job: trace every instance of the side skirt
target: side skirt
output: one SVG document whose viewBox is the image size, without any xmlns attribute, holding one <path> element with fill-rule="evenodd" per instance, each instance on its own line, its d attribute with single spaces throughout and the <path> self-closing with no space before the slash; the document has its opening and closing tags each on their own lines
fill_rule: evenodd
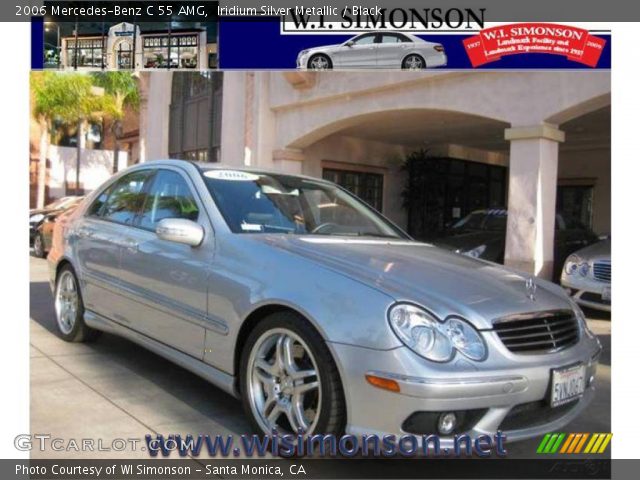
<svg viewBox="0 0 640 480">
<path fill-rule="evenodd" d="M 235 377 L 213 367 L 194 357 L 190 356 L 140 333 L 110 320 L 93 312 L 85 311 L 84 320 L 89 327 L 123 337 L 159 355 L 206 380 L 227 393 L 237 398 L 239 397 L 238 393 L 235 388 Z"/>
</svg>

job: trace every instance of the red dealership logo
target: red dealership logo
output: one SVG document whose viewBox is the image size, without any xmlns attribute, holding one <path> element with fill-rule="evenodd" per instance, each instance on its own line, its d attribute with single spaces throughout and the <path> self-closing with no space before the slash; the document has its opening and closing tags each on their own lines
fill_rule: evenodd
<svg viewBox="0 0 640 480">
<path fill-rule="evenodd" d="M 604 39 L 591 35 L 587 30 L 570 26 L 547 23 L 520 23 L 494 27 L 482 30 L 479 34 L 463 41 L 467 53 L 471 62 L 474 67 L 498 60 L 507 55 L 530 53 L 544 53 L 564 56 L 570 60 L 582 63 L 592 67 L 596 66 L 606 43 Z"/>
</svg>

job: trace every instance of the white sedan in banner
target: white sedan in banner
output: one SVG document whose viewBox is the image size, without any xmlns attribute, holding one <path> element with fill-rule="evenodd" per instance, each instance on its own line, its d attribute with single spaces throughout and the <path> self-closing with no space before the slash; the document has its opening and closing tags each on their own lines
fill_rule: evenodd
<svg viewBox="0 0 640 480">
<path fill-rule="evenodd" d="M 429 42 L 410 34 L 390 32 L 369 32 L 357 36 L 341 44 L 324 46 L 304 50 L 299 53 L 297 60 L 297 67 L 301 69 L 322 70 L 337 68 L 397 68 L 416 70 L 427 68 L 446 66 L 447 60 L 444 48 L 441 44 Z"/>
</svg>

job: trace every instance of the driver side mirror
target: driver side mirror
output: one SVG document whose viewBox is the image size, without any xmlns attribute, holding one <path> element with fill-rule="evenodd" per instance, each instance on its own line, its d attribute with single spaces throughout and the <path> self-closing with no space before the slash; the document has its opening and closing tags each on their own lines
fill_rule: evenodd
<svg viewBox="0 0 640 480">
<path fill-rule="evenodd" d="M 346 41 L 345 45 L 350 48 L 353 47 L 354 43 L 354 41 L 351 41 L 351 40 L 347 42 Z"/>
<path fill-rule="evenodd" d="M 199 246 L 202 242 L 204 238 L 204 230 L 201 225 L 193 221 L 187 219 L 173 218 L 168 218 L 160 221 L 157 225 L 155 230 L 158 238 L 169 241 L 183 244 L 195 247 Z"/>
</svg>

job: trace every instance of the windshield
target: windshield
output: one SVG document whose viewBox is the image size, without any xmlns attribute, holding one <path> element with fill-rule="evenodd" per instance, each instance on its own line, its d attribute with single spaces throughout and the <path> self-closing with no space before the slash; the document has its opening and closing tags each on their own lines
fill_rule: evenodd
<svg viewBox="0 0 640 480">
<path fill-rule="evenodd" d="M 211 169 L 203 172 L 203 177 L 210 192 L 231 230 L 235 233 L 279 233 L 309 235 L 374 236 L 379 237 L 405 238 L 401 232 L 365 204 L 333 184 L 285 175 L 254 173 L 232 170 Z"/>
<path fill-rule="evenodd" d="M 507 215 L 505 210 L 497 210 L 493 212 L 475 212 L 468 215 L 453 225 L 452 229 L 467 230 L 479 230 L 502 231 L 506 230 Z"/>
</svg>

